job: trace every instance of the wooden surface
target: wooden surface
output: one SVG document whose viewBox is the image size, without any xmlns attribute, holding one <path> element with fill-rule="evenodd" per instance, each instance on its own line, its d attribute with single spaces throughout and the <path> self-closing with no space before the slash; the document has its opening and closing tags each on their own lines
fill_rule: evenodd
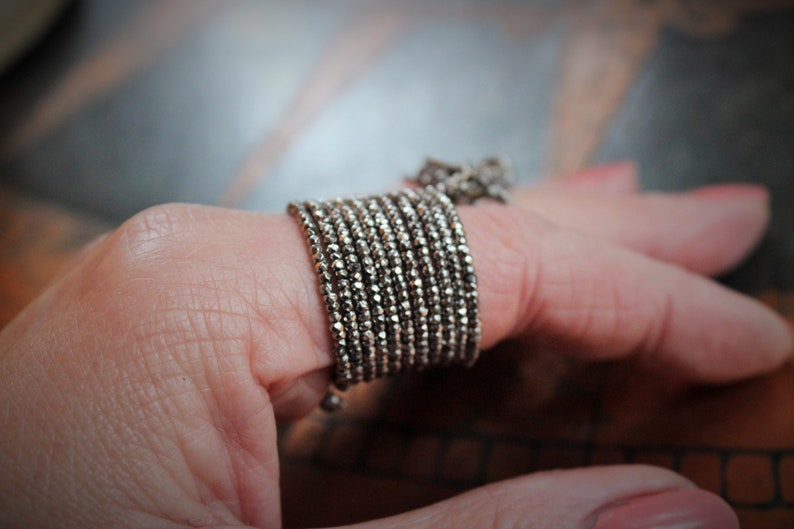
<svg viewBox="0 0 794 529">
<path fill-rule="evenodd" d="M 0 78 L 0 323 L 6 323 L 54 278 L 82 244 L 148 205 L 177 200 L 279 212 L 289 199 L 377 190 L 414 171 L 428 154 L 455 161 L 495 154 L 511 157 L 523 181 L 564 174 L 590 164 L 619 159 L 636 159 L 648 188 L 682 189 L 719 181 L 762 182 L 772 189 L 773 220 L 768 237 L 748 262 L 723 280 L 759 297 L 794 320 L 794 1 L 703 1 L 671 0 L 439 2 L 276 2 L 188 0 L 130 1 L 76 1 L 46 38 Z M 794 528 L 794 368 L 791 364 L 772 376 L 726 387 L 678 391 L 625 365 L 582 366 L 566 363 L 548 352 L 487 354 L 474 369 L 412 376 L 354 389 L 346 412 L 332 416 L 317 414 L 280 430 L 286 524 L 317 525 L 355 521 L 423 505 L 477 485 L 533 470 L 617 462 L 647 462 L 673 468 L 732 502 L 746 528 Z"/>
</svg>

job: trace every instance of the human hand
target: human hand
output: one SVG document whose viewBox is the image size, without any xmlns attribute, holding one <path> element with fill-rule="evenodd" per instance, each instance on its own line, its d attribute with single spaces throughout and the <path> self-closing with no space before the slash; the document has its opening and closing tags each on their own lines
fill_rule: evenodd
<svg viewBox="0 0 794 529">
<path fill-rule="evenodd" d="M 287 217 L 170 204 L 143 212 L 94 245 L 46 292 L 0 333 L 0 476 L 0 527 L 108 527 L 277 527 L 281 526 L 276 420 L 303 416 L 317 404 L 327 388 L 332 361 L 327 325 L 303 239 L 295 222 Z M 623 358 L 694 382 L 721 383 L 774 370 L 792 353 L 792 332 L 785 322 L 762 305 L 699 276 L 722 272 L 740 260 L 763 234 L 767 216 L 765 192 L 755 187 L 718 186 L 680 195 L 636 194 L 634 177 L 624 166 L 576 177 L 571 183 L 515 191 L 512 206 L 459 207 L 479 276 L 484 349 L 507 337 L 591 360 Z M 531 527 L 622 529 L 652 527 L 738 527 L 722 501 L 669 471 L 642 466 L 615 466 L 542 473 L 490 485 L 433 506 L 359 527 Z"/>
</svg>

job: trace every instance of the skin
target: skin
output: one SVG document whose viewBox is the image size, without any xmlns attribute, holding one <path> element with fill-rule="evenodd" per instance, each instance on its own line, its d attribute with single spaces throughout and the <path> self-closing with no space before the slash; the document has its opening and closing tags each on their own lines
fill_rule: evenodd
<svg viewBox="0 0 794 529">
<path fill-rule="evenodd" d="M 41 296 L 0 332 L 0 501 L 0 527 L 281 527 L 276 421 L 302 417 L 316 406 L 328 385 L 332 361 L 326 320 L 298 224 L 288 217 L 186 205 L 164 205 L 144 211 L 86 249 L 74 264 Z M 690 383 L 725 383 L 775 370 L 790 356 L 794 340 L 790 326 L 769 309 L 704 277 L 730 269 L 750 251 L 764 231 L 768 215 L 766 191 L 754 186 L 721 186 L 679 195 L 638 194 L 633 166 L 622 164 L 583 173 L 560 183 L 516 191 L 511 207 L 489 204 L 460 208 L 479 278 L 485 349 L 509 338 L 591 360 L 625 359 Z M 540 473 L 480 488 L 446 502 L 360 527 L 430 527 L 627 528 L 630 520 L 651 520 L 661 508 L 711 520 L 695 527 L 739 527 L 723 502 L 669 471 L 643 466 L 615 466 Z"/>
</svg>

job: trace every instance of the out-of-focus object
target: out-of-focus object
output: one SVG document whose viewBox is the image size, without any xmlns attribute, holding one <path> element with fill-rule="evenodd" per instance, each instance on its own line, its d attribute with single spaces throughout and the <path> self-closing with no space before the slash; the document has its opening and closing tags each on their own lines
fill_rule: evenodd
<svg viewBox="0 0 794 529">
<path fill-rule="evenodd" d="M 0 5 L 0 73 L 6 70 L 13 62 L 17 58 L 48 30 L 62 12 L 70 0 L 1 0 Z"/>
</svg>

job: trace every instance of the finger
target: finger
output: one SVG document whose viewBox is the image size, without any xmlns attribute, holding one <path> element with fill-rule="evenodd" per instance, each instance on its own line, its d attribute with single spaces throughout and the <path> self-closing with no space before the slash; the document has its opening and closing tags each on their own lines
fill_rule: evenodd
<svg viewBox="0 0 794 529">
<path fill-rule="evenodd" d="M 636 193 L 639 188 L 639 179 L 636 165 L 630 161 L 622 161 L 613 163 L 587 168 L 567 176 L 558 177 L 543 182 L 538 189 L 598 194 L 607 196 L 631 194 Z"/>
<path fill-rule="evenodd" d="M 629 250 L 553 226 L 529 211 L 494 205 L 461 208 L 460 214 L 467 231 L 479 279 L 484 349 L 508 337 L 520 338 L 532 344 L 570 352 L 590 360 L 639 357 L 659 369 L 669 369 L 697 381 L 722 382 L 766 372 L 779 366 L 791 353 L 793 336 L 786 322 L 761 304 L 675 266 L 659 262 Z"/>
<path fill-rule="evenodd" d="M 518 528 L 537 529 L 551 527 L 558 529 L 635 529 L 641 527 L 686 527 L 702 529 L 739 529 L 737 517 L 723 500 L 711 493 L 693 488 L 692 484 L 677 475 L 665 470 L 642 466 L 616 466 L 541 473 L 486 486 L 429 507 L 380 520 L 349 526 L 349 529 L 381 529 L 403 527 L 422 528 Z"/>
<path fill-rule="evenodd" d="M 65 275 L 82 264 L 95 249 L 99 247 L 104 240 L 110 235 L 110 232 L 105 232 L 93 238 L 86 243 L 73 255 L 68 260 L 64 265 L 62 270 L 60 271 L 61 275 Z"/>
<path fill-rule="evenodd" d="M 585 234 L 603 238 L 659 259 L 677 264 L 696 272 L 708 275 L 720 274 L 732 268 L 754 248 L 764 232 L 768 222 L 768 192 L 760 186 L 731 184 L 706 187 L 693 192 L 677 194 L 652 193 L 615 196 L 611 195 L 573 192 L 554 188 L 519 188 L 511 194 L 515 205 L 532 210 L 559 225 Z"/>
</svg>

